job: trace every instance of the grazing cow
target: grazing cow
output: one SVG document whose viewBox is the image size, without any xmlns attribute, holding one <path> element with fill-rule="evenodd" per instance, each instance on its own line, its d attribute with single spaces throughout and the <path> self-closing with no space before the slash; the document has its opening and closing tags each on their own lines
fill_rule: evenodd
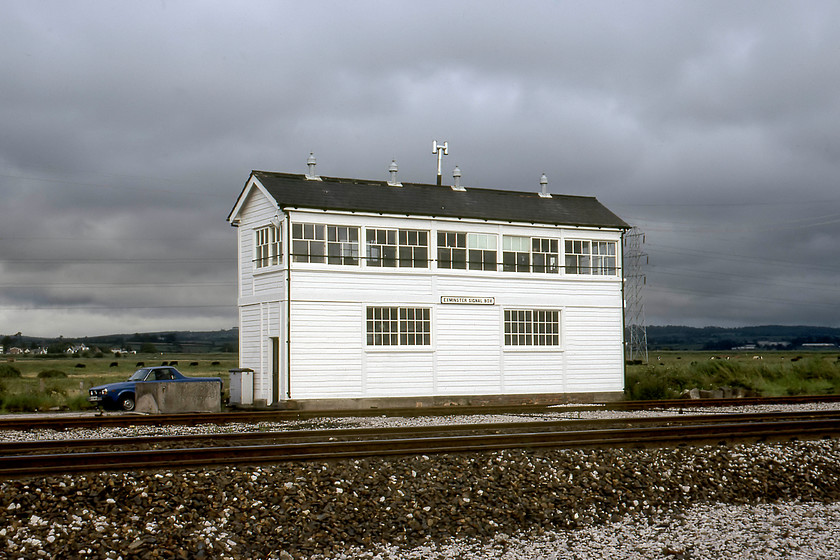
<svg viewBox="0 0 840 560">
<path fill-rule="evenodd" d="M 143 362 L 137 362 L 135 367 L 145 367 L 145 363 Z"/>
<path fill-rule="evenodd" d="M 220 365 L 220 362 L 218 361 L 213 361 L 211 365 L 216 366 Z"/>
<path fill-rule="evenodd" d="M 112 362 L 109 367 L 118 367 L 118 362 Z"/>
<path fill-rule="evenodd" d="M 178 365 L 178 361 L 170 361 L 168 365 L 172 366 L 176 366 Z"/>
<path fill-rule="evenodd" d="M 166 366 L 171 365 L 168 362 L 164 361 L 165 362 L 161 362 L 161 366 Z"/>
<path fill-rule="evenodd" d="M 192 362 L 191 361 L 190 366 L 198 366 L 199 364 L 199 362 Z"/>
<path fill-rule="evenodd" d="M 86 365 L 81 363 L 78 363 L 73 367 L 78 368 L 86 368 Z"/>
</svg>

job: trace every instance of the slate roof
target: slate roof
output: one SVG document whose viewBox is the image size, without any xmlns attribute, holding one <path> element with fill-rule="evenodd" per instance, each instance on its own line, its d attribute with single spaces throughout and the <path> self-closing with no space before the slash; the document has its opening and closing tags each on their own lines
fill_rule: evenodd
<svg viewBox="0 0 840 560">
<path fill-rule="evenodd" d="M 552 198 L 541 198 L 537 192 L 527 192 L 466 187 L 466 192 L 454 191 L 448 186 L 411 183 L 402 183 L 402 187 L 389 186 L 386 181 L 371 181 L 355 179 L 321 177 L 321 181 L 307 180 L 304 175 L 259 171 L 251 172 L 272 196 L 281 208 L 308 208 L 339 211 L 350 211 L 435 217 L 468 218 L 499 221 L 628 229 L 629 225 L 606 208 L 594 197 L 573 196 L 552 194 Z"/>
</svg>

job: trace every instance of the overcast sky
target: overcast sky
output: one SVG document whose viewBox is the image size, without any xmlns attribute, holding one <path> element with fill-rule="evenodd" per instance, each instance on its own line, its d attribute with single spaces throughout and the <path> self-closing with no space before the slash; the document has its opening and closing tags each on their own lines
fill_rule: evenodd
<svg viewBox="0 0 840 560">
<path fill-rule="evenodd" d="M 445 179 L 458 164 L 467 186 L 537 191 L 544 171 L 552 193 L 591 195 L 646 234 L 646 324 L 718 325 L 797 324 L 840 326 L 840 2 L 829 1 L 626 1 L 222 2 L 165 0 L 150 2 L 4 0 L 0 12 L 0 334 L 71 337 L 164 330 L 212 330 L 236 326 L 236 232 L 225 220 L 252 169 L 302 173 L 311 150 L 322 175 L 385 180 L 391 159 L 397 159 L 401 181 L 434 183 L 436 164 L 431 141 L 449 141 L 450 155 L 444 158 Z"/>
</svg>

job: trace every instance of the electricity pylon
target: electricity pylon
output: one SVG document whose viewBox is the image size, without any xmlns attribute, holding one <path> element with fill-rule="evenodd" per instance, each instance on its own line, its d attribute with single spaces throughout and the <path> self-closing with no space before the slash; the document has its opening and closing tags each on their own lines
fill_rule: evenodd
<svg viewBox="0 0 840 560">
<path fill-rule="evenodd" d="M 648 265 L 648 255 L 641 250 L 645 240 L 645 234 L 634 226 L 624 236 L 625 249 L 623 254 L 625 275 L 625 332 L 627 337 L 626 348 L 626 359 L 630 361 L 638 360 L 644 363 L 648 363 L 648 353 L 643 294 L 643 287 L 646 283 L 646 278 L 642 270 L 642 258 Z"/>
</svg>

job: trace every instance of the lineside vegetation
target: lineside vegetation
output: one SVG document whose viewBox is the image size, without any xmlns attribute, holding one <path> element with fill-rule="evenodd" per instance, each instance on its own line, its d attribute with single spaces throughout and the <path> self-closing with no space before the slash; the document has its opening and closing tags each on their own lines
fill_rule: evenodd
<svg viewBox="0 0 840 560">
<path fill-rule="evenodd" d="M 628 364 L 626 370 L 625 395 L 628 400 L 647 400 L 680 397 L 684 392 L 692 389 L 711 390 L 730 388 L 752 396 L 782 396 L 840 394 L 840 354 L 833 352 L 794 351 L 788 352 L 764 352 L 759 354 L 694 352 L 682 352 L 672 351 L 650 356 L 649 364 Z"/>
<path fill-rule="evenodd" d="M 690 389 L 714 390 L 726 387 L 754 396 L 779 396 L 840 394 L 840 352 L 772 352 L 759 354 L 730 354 L 669 351 L 650 356 L 649 364 L 630 364 L 626 366 L 625 398 L 632 400 L 676 398 Z M 127 379 L 142 363 L 146 366 L 172 364 L 188 376 L 218 376 L 223 379 L 226 394 L 229 390 L 229 370 L 238 367 L 238 356 L 232 353 L 202 354 L 139 354 L 128 357 L 35 357 L 15 358 L 0 364 L 0 413 L 58 410 L 85 410 L 93 408 L 87 401 L 87 389 L 93 386 Z"/>
<path fill-rule="evenodd" d="M 196 377 L 217 376 L 222 378 L 226 395 L 229 390 L 229 370 L 238 367 L 238 357 L 236 353 L 156 354 L 125 355 L 118 358 L 111 356 L 87 357 L 8 357 L 6 362 L 0 363 L 0 413 L 60 410 L 86 410 L 95 408 L 87 401 L 89 387 L 128 379 L 142 364 L 146 366 L 172 365 L 186 375 Z"/>
</svg>

